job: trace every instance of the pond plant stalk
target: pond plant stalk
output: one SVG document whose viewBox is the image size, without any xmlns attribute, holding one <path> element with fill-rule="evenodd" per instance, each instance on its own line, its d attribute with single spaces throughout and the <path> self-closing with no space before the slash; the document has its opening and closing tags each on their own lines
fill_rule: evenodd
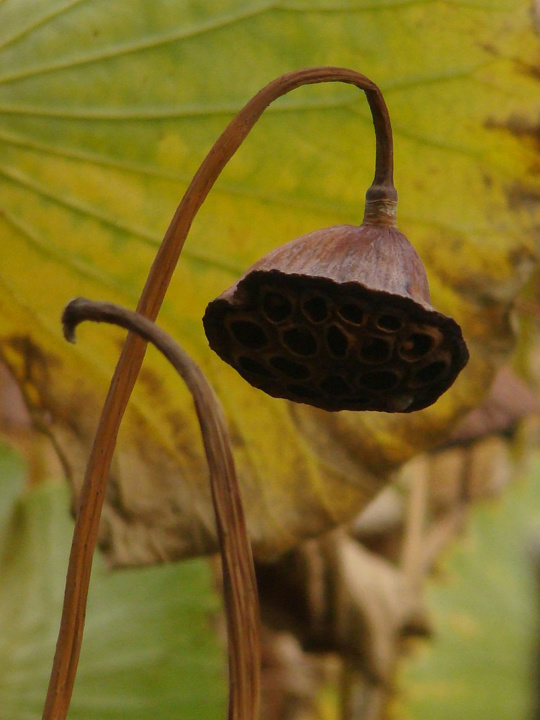
<svg viewBox="0 0 540 720">
<path fill-rule="evenodd" d="M 151 343 L 169 360 L 184 381 L 192 396 L 201 432 L 207 462 L 219 544 L 222 560 L 223 585 L 229 649 L 229 675 L 235 689 L 231 711 L 233 717 L 254 717 L 259 697 L 259 662 L 260 646 L 259 617 L 255 573 L 228 430 L 222 406 L 201 369 L 181 347 L 163 330 L 144 316 L 117 305 L 78 298 L 67 304 L 62 317 L 65 337 L 75 343 L 75 327 L 85 320 L 108 323 L 122 327 Z"/>
<path fill-rule="evenodd" d="M 205 157 L 175 213 L 153 263 L 137 307 L 138 317 L 116 308 L 110 318 L 130 329 L 121 353 L 100 418 L 81 491 L 68 570 L 61 626 L 42 720 L 64 720 L 67 715 L 80 652 L 91 567 L 110 468 L 119 427 L 143 361 L 148 339 L 155 343 L 160 331 L 145 323 L 157 317 L 192 223 L 215 181 L 267 107 L 278 98 L 303 85 L 333 82 L 350 84 L 365 92 L 372 115 L 376 138 L 375 175 L 367 194 L 362 226 L 336 226 L 302 237 L 264 257 L 232 288 L 209 305 L 203 322 L 211 347 L 253 385 L 274 396 L 311 404 L 328 410 L 359 409 L 408 412 L 430 405 L 452 382 L 469 357 L 457 323 L 431 308 L 425 270 L 410 243 L 396 228 L 397 195 L 393 182 L 393 144 L 389 114 L 380 89 L 364 75 L 342 67 L 316 67 L 290 72 L 270 82 L 239 111 Z M 259 655 L 254 643 L 251 655 L 238 659 L 230 658 L 229 720 L 255 720 L 258 711 Z M 238 617 L 238 624 L 247 622 L 257 601 L 255 593 L 248 598 L 254 604 L 246 617 Z M 79 306 L 77 312 L 90 313 L 90 305 Z M 242 513 L 239 495 L 235 512 Z M 203 412 L 201 424 L 209 422 Z M 224 479 L 215 477 L 216 487 Z"/>
</svg>

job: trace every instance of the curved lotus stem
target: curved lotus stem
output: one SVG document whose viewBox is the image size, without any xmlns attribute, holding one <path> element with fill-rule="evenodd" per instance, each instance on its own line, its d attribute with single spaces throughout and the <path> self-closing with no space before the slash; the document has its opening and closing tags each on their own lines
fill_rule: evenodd
<svg viewBox="0 0 540 720">
<path fill-rule="evenodd" d="M 257 93 L 238 113 L 211 148 L 191 182 L 170 224 L 155 259 L 138 305 L 138 312 L 155 319 L 193 220 L 222 171 L 268 106 L 278 98 L 303 85 L 331 82 L 341 82 L 355 85 L 365 92 L 372 113 L 376 137 L 376 156 L 374 180 L 366 195 L 368 203 L 377 200 L 396 205 L 397 195 L 393 183 L 393 145 L 391 125 L 386 104 L 379 88 L 365 76 L 353 70 L 335 67 L 314 67 L 300 70 L 285 74 L 270 83 Z"/>
<path fill-rule="evenodd" d="M 246 528 L 243 509 L 225 417 L 220 403 L 201 369 L 183 349 L 161 328 L 139 314 L 113 304 L 77 298 L 68 304 L 63 315 L 64 334 L 68 340 L 75 343 L 75 327 L 83 321 L 89 320 L 117 325 L 137 334 L 153 344 L 171 363 L 185 382 L 192 395 L 200 427 L 208 465 L 211 489 L 222 561 L 223 585 L 229 643 L 229 718 L 256 718 L 259 698 L 260 674 L 260 645 L 258 596 L 252 556 Z"/>
<path fill-rule="evenodd" d="M 366 196 L 365 222 L 372 224 L 394 225 L 397 195 L 393 185 L 393 149 L 391 128 L 387 108 L 379 88 L 365 76 L 352 70 L 338 67 L 316 67 L 290 72 L 272 81 L 255 95 L 238 113 L 212 147 L 193 179 L 175 213 L 152 265 L 137 307 L 138 312 L 151 320 L 156 319 L 193 220 L 219 175 L 247 136 L 264 111 L 274 100 L 303 85 L 330 82 L 341 82 L 354 85 L 365 92 L 372 113 L 376 136 L 376 156 L 374 181 Z M 93 556 L 110 467 L 120 425 L 144 358 L 146 342 L 131 332 L 127 338 L 117 365 L 101 415 L 81 491 L 74 538 L 70 556 L 68 574 L 78 580 L 72 587 L 67 587 L 61 630 L 71 651 L 55 654 L 43 720 L 65 720 L 76 673 L 84 625 L 84 618 Z"/>
</svg>

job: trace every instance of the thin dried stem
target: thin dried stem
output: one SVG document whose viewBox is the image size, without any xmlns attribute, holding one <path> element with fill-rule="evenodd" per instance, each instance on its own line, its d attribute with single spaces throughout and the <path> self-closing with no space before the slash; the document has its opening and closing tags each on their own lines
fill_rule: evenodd
<svg viewBox="0 0 540 720">
<path fill-rule="evenodd" d="M 64 331 L 67 339 L 75 342 L 75 327 L 84 320 L 109 323 L 126 328 L 154 344 L 172 364 L 185 382 L 192 395 L 201 430 L 210 476 L 210 481 L 223 569 L 223 583 L 229 646 L 229 719 L 251 720 L 257 717 L 260 679 L 260 641 L 258 597 L 252 555 L 247 533 L 239 487 L 224 414 L 220 403 L 200 368 L 170 336 L 152 322 L 138 314 L 109 303 L 95 302 L 79 298 L 67 305 L 63 315 Z"/>
<path fill-rule="evenodd" d="M 265 110 L 274 100 L 303 85 L 330 82 L 342 82 L 355 85 L 365 91 L 373 117 L 376 135 L 376 164 L 374 181 L 366 197 L 366 213 L 376 223 L 378 217 L 389 218 L 385 223 L 392 223 L 397 195 L 393 186 L 393 148 L 391 128 L 387 109 L 379 88 L 366 77 L 352 70 L 333 67 L 320 67 L 300 70 L 283 75 L 270 83 L 255 95 L 233 119 L 208 153 L 189 186 L 170 224 L 152 266 L 137 307 L 138 312 L 151 320 L 156 319 L 193 220 L 219 175 Z M 123 347 L 100 418 L 82 487 L 69 563 L 68 576 L 60 631 L 42 720 L 66 720 L 79 658 L 92 561 L 112 458 L 120 425 L 144 358 L 146 341 L 130 332 Z"/>
<path fill-rule="evenodd" d="M 414 591 L 419 592 L 424 576 L 423 558 L 425 549 L 427 520 L 429 499 L 429 480 L 427 464 L 427 458 L 416 463 L 414 475 L 411 479 L 409 490 L 407 509 L 406 528 L 401 557 L 401 568 L 411 587 Z"/>
</svg>

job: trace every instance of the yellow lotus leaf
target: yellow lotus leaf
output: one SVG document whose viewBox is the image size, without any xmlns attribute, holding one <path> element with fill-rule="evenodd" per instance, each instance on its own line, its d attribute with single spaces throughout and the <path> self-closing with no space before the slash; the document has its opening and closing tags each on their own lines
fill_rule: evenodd
<svg viewBox="0 0 540 720">
<path fill-rule="evenodd" d="M 84 326 L 75 347 L 63 341 L 59 319 L 65 302 L 79 295 L 134 307 L 164 231 L 192 175 L 227 122 L 260 87 L 282 73 L 303 66 L 331 64 L 354 68 L 372 78 L 383 89 L 394 126 L 398 223 L 426 264 L 435 307 L 461 323 L 472 359 L 450 391 L 431 408 L 412 414 L 328 412 L 271 398 L 254 389 L 209 350 L 201 322 L 205 306 L 265 252 L 303 233 L 339 223 L 359 224 L 374 165 L 374 133 L 368 105 L 358 89 L 338 83 L 298 89 L 272 105 L 226 169 L 197 217 L 158 320 L 207 372 L 225 408 L 232 435 L 251 537 L 258 558 L 268 558 L 359 513 L 400 463 L 439 440 L 462 414 L 479 401 L 496 371 L 512 350 L 510 307 L 533 265 L 539 182 L 538 124 L 540 100 L 538 39 L 529 0 L 463 2 L 388 0 L 216 0 L 212 3 L 165 0 L 5 0 L 0 6 L 0 352 L 25 394 L 37 428 L 50 433 L 70 470 L 75 490 L 80 484 L 102 403 L 123 341 L 121 330 Z M 163 359 L 150 349 L 120 433 L 102 524 L 102 540 L 114 564 L 143 564 L 214 550 L 214 523 L 199 432 L 189 395 Z"/>
</svg>

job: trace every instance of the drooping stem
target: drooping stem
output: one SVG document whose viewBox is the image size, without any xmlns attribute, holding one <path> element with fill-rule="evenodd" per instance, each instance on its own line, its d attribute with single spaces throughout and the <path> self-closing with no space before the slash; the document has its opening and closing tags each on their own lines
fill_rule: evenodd
<svg viewBox="0 0 540 720">
<path fill-rule="evenodd" d="M 376 156 L 374 181 L 366 196 L 366 211 L 364 223 L 393 225 L 397 195 L 393 185 L 393 148 L 391 128 L 387 108 L 379 88 L 366 77 L 352 70 L 335 67 L 315 67 L 291 72 L 274 80 L 256 94 L 238 113 L 215 143 L 197 171 L 172 219 L 152 266 L 137 307 L 139 313 L 152 320 L 156 319 L 193 220 L 219 175 L 265 110 L 274 100 L 303 85 L 330 82 L 342 82 L 354 85 L 365 92 L 372 113 L 376 136 Z M 43 716 L 43 720 L 65 720 L 74 683 L 82 639 L 85 612 L 92 561 L 112 458 L 120 425 L 144 358 L 146 342 L 130 332 L 123 347 L 102 411 L 83 482 L 70 557 L 60 632 Z"/>
<path fill-rule="evenodd" d="M 257 589 L 252 555 L 247 533 L 241 497 L 224 414 L 220 403 L 201 369 L 169 335 L 151 321 L 138 314 L 117 305 L 78 298 L 67 305 L 63 316 L 64 332 L 68 340 L 75 342 L 75 327 L 85 319 L 117 325 L 135 333 L 156 346 L 172 364 L 183 379 L 192 395 L 201 431 L 207 461 L 223 570 L 223 584 L 229 647 L 229 718 L 256 719 L 259 698 L 260 658 L 259 615 Z"/>
<path fill-rule="evenodd" d="M 288 73 L 271 82 L 256 94 L 238 113 L 211 148 L 191 182 L 169 226 L 153 264 L 138 305 L 138 312 L 152 319 L 156 318 L 163 299 L 194 218 L 222 171 L 238 149 L 267 107 L 278 98 L 303 85 L 331 82 L 341 82 L 354 85 L 365 92 L 372 113 L 376 139 L 376 151 L 374 180 L 366 195 L 368 202 L 382 201 L 393 203 L 397 202 L 397 194 L 393 184 L 393 143 L 391 125 L 386 104 L 379 88 L 365 76 L 350 69 L 334 67 L 314 67 Z"/>
</svg>

